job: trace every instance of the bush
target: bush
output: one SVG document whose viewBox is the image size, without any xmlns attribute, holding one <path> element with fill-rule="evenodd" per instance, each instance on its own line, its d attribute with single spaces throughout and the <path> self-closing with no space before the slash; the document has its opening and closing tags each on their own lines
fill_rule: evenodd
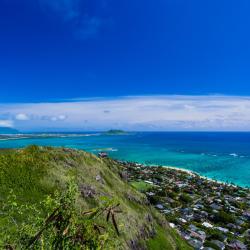
<svg viewBox="0 0 250 250">
<path fill-rule="evenodd" d="M 120 205 L 104 198 L 102 205 L 87 211 L 81 211 L 76 208 L 76 202 L 78 195 L 77 185 L 72 182 L 68 184 L 68 190 L 60 195 L 56 193 L 55 198 L 47 196 L 45 200 L 36 205 L 19 205 L 13 192 L 11 192 L 3 209 L 4 213 L 4 218 L 0 220 L 2 226 L 0 234 L 0 245 L 2 248 L 15 249 L 24 249 L 28 248 L 37 249 L 99 249 L 107 245 L 111 246 L 115 248 L 116 243 L 115 238 L 115 234 L 119 235 L 119 231 L 114 213 L 119 212 L 118 207 Z M 99 216 L 107 213 L 106 225 L 100 222 Z M 109 217 L 113 225 L 113 229 L 109 223 L 108 225 Z M 112 241 L 109 239 L 112 235 Z"/>
<path fill-rule="evenodd" d="M 223 242 L 224 241 L 224 237 L 222 233 L 220 232 L 216 232 L 212 233 L 209 237 L 210 240 L 218 240 Z"/>
<path fill-rule="evenodd" d="M 168 197 L 173 198 L 171 199 L 175 199 L 177 197 L 177 193 L 173 192 L 172 193 L 171 191 L 167 193 Z"/>
<path fill-rule="evenodd" d="M 192 202 L 192 199 L 189 195 L 185 194 L 181 194 L 180 196 L 180 200 L 186 203 L 188 203 Z"/>
<path fill-rule="evenodd" d="M 230 223 L 234 223 L 235 221 L 235 217 L 232 215 L 223 211 L 220 211 L 219 213 L 215 215 L 214 220 L 217 223 L 223 223 L 225 224 Z"/>
<path fill-rule="evenodd" d="M 205 242 L 204 245 L 204 247 L 209 247 L 216 250 L 221 250 L 220 247 L 219 247 L 215 244 L 211 242 Z"/>
</svg>

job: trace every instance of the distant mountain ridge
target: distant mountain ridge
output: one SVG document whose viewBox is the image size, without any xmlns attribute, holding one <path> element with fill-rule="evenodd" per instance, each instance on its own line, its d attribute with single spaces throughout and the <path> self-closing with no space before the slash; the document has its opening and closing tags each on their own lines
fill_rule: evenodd
<svg viewBox="0 0 250 250">
<path fill-rule="evenodd" d="M 0 134 L 15 134 L 19 133 L 19 131 L 15 129 L 8 127 L 0 127 Z"/>
</svg>

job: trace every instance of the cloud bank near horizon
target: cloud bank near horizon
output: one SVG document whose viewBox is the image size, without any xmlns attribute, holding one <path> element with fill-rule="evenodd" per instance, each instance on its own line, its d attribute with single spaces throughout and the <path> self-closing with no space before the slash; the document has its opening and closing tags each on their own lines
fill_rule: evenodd
<svg viewBox="0 0 250 250">
<path fill-rule="evenodd" d="M 108 98 L 78 99 L 61 102 L 51 103 L 40 103 L 0 104 L 0 126 L 13 127 L 21 130 L 40 131 L 60 130 L 83 131 L 106 130 L 112 128 L 139 131 L 209 131 L 230 131 L 234 130 L 241 131 L 250 131 L 250 97 L 230 96 L 178 96 L 171 95 L 167 96 L 142 96 L 126 97 Z"/>
</svg>

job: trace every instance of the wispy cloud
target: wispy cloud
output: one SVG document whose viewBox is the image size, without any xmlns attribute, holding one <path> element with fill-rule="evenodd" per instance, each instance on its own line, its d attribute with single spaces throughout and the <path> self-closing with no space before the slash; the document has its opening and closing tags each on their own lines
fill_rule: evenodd
<svg viewBox="0 0 250 250">
<path fill-rule="evenodd" d="M 93 37 L 95 37 L 99 32 L 103 24 L 103 20 L 96 16 L 90 17 L 87 16 L 83 19 L 82 19 L 80 24 L 79 25 L 77 30 L 76 31 L 76 36 L 80 37 L 82 39 L 87 39 Z"/>
<path fill-rule="evenodd" d="M 135 97 L 123 97 L 104 99 L 106 98 L 95 99 L 95 98 L 82 101 L 74 101 L 51 103 L 40 103 L 10 104 L 0 105 L 0 117 L 5 117 L 0 124 L 10 126 L 14 124 L 16 128 L 31 130 L 53 129 L 102 130 L 112 128 L 117 128 L 131 130 L 212 130 L 228 131 L 229 130 L 250 131 L 250 97 L 226 96 L 139 96 Z"/>
<path fill-rule="evenodd" d="M 15 118 L 16 120 L 25 121 L 29 120 L 29 119 L 28 115 L 27 115 L 23 113 L 20 113 L 16 115 Z"/>
<path fill-rule="evenodd" d="M 13 127 L 13 121 L 11 120 L 0 120 L 0 127 Z"/>
<path fill-rule="evenodd" d="M 45 11 L 46 10 L 53 11 L 55 12 L 62 18 L 66 21 L 68 21 L 79 17 L 81 13 L 80 12 L 80 5 L 81 1 L 79 0 L 39 0 L 41 7 L 43 7 Z"/>
<path fill-rule="evenodd" d="M 107 24 L 110 18 L 104 17 L 103 12 L 101 16 L 97 9 L 101 7 L 104 12 L 103 5 L 100 0 L 94 0 L 96 3 L 94 9 L 89 7 L 90 5 L 93 6 L 89 1 L 85 0 L 86 1 L 76 0 L 38 0 L 42 9 L 46 12 L 52 12 L 60 19 L 65 23 L 69 25 L 72 29 L 72 33 L 78 38 L 83 39 L 87 39 L 95 37 L 98 35 L 103 26 Z"/>
</svg>

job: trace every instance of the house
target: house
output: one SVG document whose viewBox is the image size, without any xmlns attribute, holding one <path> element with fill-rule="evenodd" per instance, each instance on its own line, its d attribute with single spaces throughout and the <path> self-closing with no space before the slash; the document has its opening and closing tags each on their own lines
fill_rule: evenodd
<svg viewBox="0 0 250 250">
<path fill-rule="evenodd" d="M 211 224 L 207 222 L 203 222 L 202 225 L 207 228 L 213 228 L 213 224 L 212 226 Z"/>
<path fill-rule="evenodd" d="M 206 211 L 202 211 L 200 212 L 203 217 L 208 217 L 208 213 Z"/>
<path fill-rule="evenodd" d="M 191 236 L 186 232 L 181 232 L 181 236 L 186 240 L 190 240 L 191 238 Z"/>
<path fill-rule="evenodd" d="M 245 244 L 238 240 L 235 240 L 233 241 L 229 244 L 227 246 L 228 249 L 237 250 L 247 250 L 247 246 Z"/>
<path fill-rule="evenodd" d="M 203 244 L 202 242 L 196 239 L 192 239 L 187 242 L 196 250 L 200 250 L 202 248 Z"/>
<path fill-rule="evenodd" d="M 184 183 L 176 183 L 176 185 L 180 188 L 186 187 L 188 185 Z"/>
<path fill-rule="evenodd" d="M 214 228 L 224 233 L 228 233 L 230 231 L 226 228 L 220 227 L 216 227 Z"/>
<path fill-rule="evenodd" d="M 190 231 L 190 237 L 193 238 L 197 239 L 202 242 L 204 242 L 206 238 L 206 233 L 202 231 L 194 232 L 196 231 Z"/>
<path fill-rule="evenodd" d="M 105 152 L 101 152 L 97 154 L 99 155 L 98 156 L 102 158 L 104 158 L 108 157 L 108 154 Z"/>
<path fill-rule="evenodd" d="M 171 228 L 175 228 L 175 224 L 173 223 L 169 223 L 169 225 Z"/>
<path fill-rule="evenodd" d="M 144 182 L 148 184 L 152 185 L 155 184 L 151 181 L 145 180 Z"/>
<path fill-rule="evenodd" d="M 210 206 L 213 210 L 217 210 L 221 209 L 221 206 L 218 205 L 214 203 L 213 202 Z"/>
<path fill-rule="evenodd" d="M 236 222 L 236 224 L 240 226 L 240 225 L 244 224 L 244 221 L 240 219 L 237 219 Z"/>
<path fill-rule="evenodd" d="M 175 202 L 175 200 L 171 199 L 173 198 L 167 197 L 166 196 L 166 201 L 171 204 Z"/>
<path fill-rule="evenodd" d="M 194 207 L 198 209 L 203 209 L 204 207 L 204 205 L 197 203 L 199 204 L 195 204 Z"/>
<path fill-rule="evenodd" d="M 146 194 L 150 196 L 154 196 L 156 194 L 153 192 L 147 192 Z"/>
<path fill-rule="evenodd" d="M 191 224 L 190 224 L 188 228 L 190 229 L 188 230 L 194 231 L 198 231 L 198 229 L 195 225 Z"/>
<path fill-rule="evenodd" d="M 180 212 L 184 215 L 191 215 L 192 213 L 192 209 L 190 208 L 184 208 L 180 209 Z"/>
<path fill-rule="evenodd" d="M 187 221 L 193 220 L 194 216 L 193 214 L 187 214 L 183 216 Z"/>
<path fill-rule="evenodd" d="M 199 229 L 198 233 L 200 236 L 200 237 L 203 241 L 204 242 L 206 238 L 206 233 L 204 231 L 200 230 Z"/>
<path fill-rule="evenodd" d="M 158 209 L 163 210 L 161 209 L 165 209 L 164 208 L 162 204 L 157 204 L 155 207 Z"/>
<path fill-rule="evenodd" d="M 244 232 L 244 236 L 248 238 L 249 240 L 250 238 L 250 229 L 248 229 Z"/>
<path fill-rule="evenodd" d="M 164 214 L 170 214 L 171 212 L 171 210 L 167 209 L 166 209 L 162 211 Z"/>
<path fill-rule="evenodd" d="M 187 223 L 187 221 L 185 219 L 181 218 L 179 218 L 179 221 L 182 223 Z"/>
<path fill-rule="evenodd" d="M 231 223 L 228 223 L 227 226 L 228 228 L 233 229 L 237 229 L 238 228 L 235 224 Z"/>
<path fill-rule="evenodd" d="M 246 219 L 250 220 L 250 211 L 245 211 L 244 210 L 243 215 Z M 249 205 L 250 207 L 250 204 Z"/>
<path fill-rule="evenodd" d="M 222 242 L 218 240 L 212 240 L 211 242 L 217 246 L 222 250 L 226 249 L 225 248 L 225 244 Z"/>
</svg>

